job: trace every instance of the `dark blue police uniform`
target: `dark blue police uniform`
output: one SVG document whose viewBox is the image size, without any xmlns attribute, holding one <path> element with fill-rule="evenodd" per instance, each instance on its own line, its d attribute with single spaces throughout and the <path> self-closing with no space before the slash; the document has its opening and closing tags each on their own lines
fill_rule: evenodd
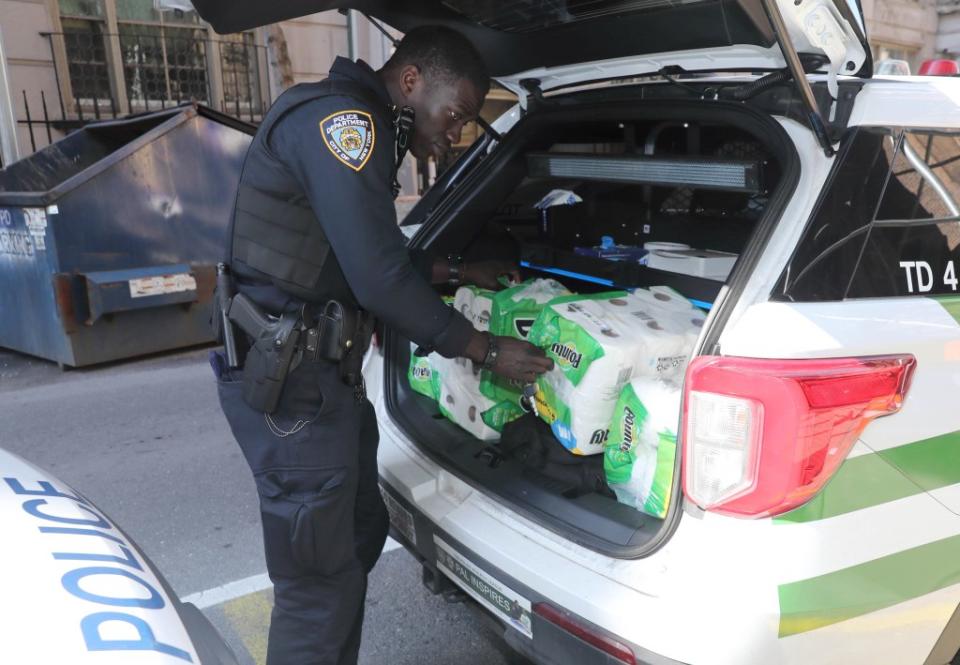
<svg viewBox="0 0 960 665">
<path fill-rule="evenodd" d="M 415 342 L 449 357 L 463 355 L 473 327 L 444 303 L 429 284 L 430 258 L 409 253 L 397 224 L 392 189 L 395 172 L 395 132 L 391 98 L 379 77 L 368 65 L 337 58 L 326 82 L 298 85 L 284 93 L 269 110 L 249 149 L 242 172 L 231 236 L 231 263 L 237 288 L 270 314 L 296 311 L 304 306 L 320 306 L 330 299 L 365 310 Z M 355 664 L 359 647 L 367 575 L 377 561 L 387 536 L 388 518 L 379 490 L 376 457 L 378 434 L 374 408 L 362 393 L 344 382 L 338 364 L 304 355 L 287 377 L 276 411 L 268 414 L 254 410 L 243 400 L 239 372 L 224 371 L 217 363 L 220 404 L 254 475 L 260 499 L 266 563 L 276 593 L 268 647 L 268 665 Z"/>
</svg>

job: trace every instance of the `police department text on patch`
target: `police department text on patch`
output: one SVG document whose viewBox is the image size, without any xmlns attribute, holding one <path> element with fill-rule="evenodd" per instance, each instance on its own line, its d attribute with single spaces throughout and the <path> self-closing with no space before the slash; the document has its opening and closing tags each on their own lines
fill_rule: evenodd
<svg viewBox="0 0 960 665">
<path fill-rule="evenodd" d="M 356 171 L 360 171 L 364 166 L 372 153 L 375 141 L 375 133 L 371 115 L 359 110 L 344 110 L 332 114 L 320 121 L 321 134 L 325 144 L 332 153 L 342 162 Z"/>
</svg>

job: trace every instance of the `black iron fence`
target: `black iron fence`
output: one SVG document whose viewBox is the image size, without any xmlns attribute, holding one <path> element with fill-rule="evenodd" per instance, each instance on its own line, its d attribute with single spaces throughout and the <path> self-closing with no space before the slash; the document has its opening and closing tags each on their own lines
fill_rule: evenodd
<svg viewBox="0 0 960 665">
<path fill-rule="evenodd" d="M 124 24 L 116 35 L 99 31 L 96 24 L 59 33 L 40 33 L 48 39 L 56 76 L 56 89 L 40 91 L 39 104 L 34 93 L 32 105 L 26 90 L 21 91 L 23 106 L 17 122 L 28 129 L 31 150 L 35 151 L 64 133 L 93 121 L 168 108 L 187 102 L 199 102 L 244 120 L 258 122 L 269 105 L 269 86 L 266 47 L 254 43 L 251 34 L 237 35 L 235 39 L 210 39 L 202 28 L 172 30 L 150 25 Z"/>
</svg>

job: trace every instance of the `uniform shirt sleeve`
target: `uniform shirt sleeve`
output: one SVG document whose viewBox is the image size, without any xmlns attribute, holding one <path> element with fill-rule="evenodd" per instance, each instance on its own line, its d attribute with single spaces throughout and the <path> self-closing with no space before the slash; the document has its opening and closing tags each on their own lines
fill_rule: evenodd
<svg viewBox="0 0 960 665">
<path fill-rule="evenodd" d="M 398 226 L 391 188 L 394 156 L 392 130 L 359 101 L 344 97 L 327 97 L 301 105 L 278 122 L 268 139 L 268 145 L 278 160 L 287 166 L 306 194 L 348 282 L 360 305 L 419 345 L 436 350 L 446 357 L 463 356 L 474 328 L 463 316 L 447 306 L 414 265 L 403 234 Z M 336 143 L 332 147 L 322 134 L 341 113 L 357 113 L 361 120 L 370 120 L 373 132 L 365 160 L 358 160 L 346 153 L 335 154 Z M 352 135 L 353 140 L 367 140 L 360 126 L 360 136 Z"/>
<path fill-rule="evenodd" d="M 408 249 L 409 256 L 414 267 L 418 274 L 429 283 L 432 283 L 432 277 L 434 260 L 432 255 L 424 250 L 414 249 Z"/>
</svg>

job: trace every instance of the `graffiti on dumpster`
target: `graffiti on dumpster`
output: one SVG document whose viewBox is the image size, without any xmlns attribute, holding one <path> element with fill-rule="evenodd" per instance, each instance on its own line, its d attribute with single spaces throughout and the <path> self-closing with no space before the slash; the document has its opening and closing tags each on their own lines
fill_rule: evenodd
<svg viewBox="0 0 960 665">
<path fill-rule="evenodd" d="M 45 241 L 47 225 L 47 217 L 43 208 L 22 208 L 23 221 L 21 226 L 20 215 L 16 209 L 0 209 L 0 256 L 4 256 L 22 259 L 33 259 L 38 251 L 46 250 Z"/>
<path fill-rule="evenodd" d="M 35 250 L 40 251 L 45 250 L 45 237 L 47 225 L 47 217 L 44 208 L 23 208 L 25 222 Z"/>
<path fill-rule="evenodd" d="M 34 246 L 29 233 L 21 231 L 9 230 L 0 228 L 0 255 L 4 255 L 23 258 L 33 258 L 35 254 Z"/>
</svg>

